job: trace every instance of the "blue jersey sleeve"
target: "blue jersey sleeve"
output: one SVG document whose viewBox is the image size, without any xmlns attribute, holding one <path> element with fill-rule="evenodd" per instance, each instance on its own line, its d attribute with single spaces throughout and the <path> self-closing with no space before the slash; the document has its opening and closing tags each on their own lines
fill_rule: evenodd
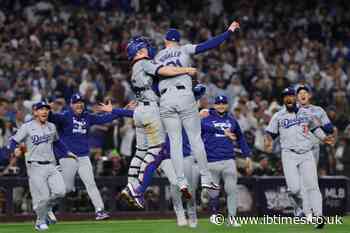
<svg viewBox="0 0 350 233">
<path fill-rule="evenodd" d="M 0 149 L 0 164 L 1 164 L 9 159 L 9 157 L 10 153 L 8 148 L 6 147 L 4 147 Z"/>
<path fill-rule="evenodd" d="M 117 109 L 113 109 L 111 113 L 101 114 L 88 114 L 89 121 L 91 125 L 98 124 L 105 124 L 111 122 L 116 119 L 123 117 L 132 117 L 133 115 L 133 111 L 124 109 L 116 108 Z"/>
<path fill-rule="evenodd" d="M 55 141 L 54 142 L 53 146 L 56 147 L 60 148 L 60 152 L 63 152 L 61 153 L 55 153 L 55 156 L 58 161 L 60 159 L 67 155 L 69 151 L 67 146 L 63 143 L 61 139 L 59 139 Z"/>
<path fill-rule="evenodd" d="M 243 134 L 239 125 L 237 121 L 233 121 L 235 122 L 235 127 L 233 131 L 237 137 L 237 142 L 239 146 L 242 151 L 243 155 L 247 157 L 250 156 L 251 156 L 251 151 L 246 141 L 244 134 Z"/>
<path fill-rule="evenodd" d="M 217 47 L 230 37 L 230 36 L 232 33 L 231 31 L 227 31 L 223 33 L 204 42 L 197 45 L 195 49 L 195 54 L 197 54 L 205 52 L 213 48 L 215 48 Z"/>
<path fill-rule="evenodd" d="M 65 114 L 63 113 L 53 113 L 50 111 L 48 120 L 58 126 L 60 126 L 64 125 L 64 124 L 66 120 Z"/>
</svg>

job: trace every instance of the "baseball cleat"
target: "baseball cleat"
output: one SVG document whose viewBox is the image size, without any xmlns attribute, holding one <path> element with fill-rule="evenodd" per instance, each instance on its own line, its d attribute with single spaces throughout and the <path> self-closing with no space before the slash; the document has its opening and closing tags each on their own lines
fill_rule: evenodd
<svg viewBox="0 0 350 233">
<path fill-rule="evenodd" d="M 182 215 L 178 215 L 177 218 L 177 226 L 182 227 L 187 226 L 188 224 L 186 217 L 184 214 L 180 214 Z"/>
<path fill-rule="evenodd" d="M 102 220 L 109 219 L 110 217 L 109 213 L 103 210 L 99 211 L 97 211 L 96 214 L 96 220 Z"/>
<path fill-rule="evenodd" d="M 189 214 L 188 222 L 188 226 L 191 228 L 196 228 L 198 224 L 198 220 L 196 215 L 193 215 Z"/>
<path fill-rule="evenodd" d="M 143 209 L 144 207 L 144 198 L 142 194 L 137 192 L 132 185 L 133 184 L 128 184 L 127 187 L 130 193 L 133 200 L 133 201 L 129 203 L 133 204 L 135 207 Z"/>
<path fill-rule="evenodd" d="M 138 208 L 143 209 L 144 207 L 144 197 L 141 195 L 137 196 L 133 196 L 133 198 L 135 202 L 134 201 L 134 206 L 136 206 Z"/>
<path fill-rule="evenodd" d="M 185 199 L 190 200 L 192 197 L 192 195 L 189 191 L 187 187 L 182 187 L 180 190 L 182 194 L 182 195 Z"/>
<path fill-rule="evenodd" d="M 210 182 L 209 184 L 203 183 L 202 183 L 201 187 L 204 189 L 219 190 L 220 190 L 220 186 L 219 185 L 214 183 L 215 182 Z"/>
<path fill-rule="evenodd" d="M 57 219 L 53 212 L 54 211 L 49 211 L 46 217 L 46 224 L 49 225 L 55 224 L 57 223 Z"/>
<path fill-rule="evenodd" d="M 49 229 L 47 224 L 46 223 L 42 223 L 40 224 L 36 224 L 35 226 L 35 230 L 40 231 L 44 231 Z"/>
<path fill-rule="evenodd" d="M 317 229 L 323 229 L 325 224 L 326 224 L 326 220 L 325 217 L 321 216 L 317 217 L 322 219 L 322 221 L 321 222 L 314 225 L 314 228 Z"/>
<path fill-rule="evenodd" d="M 131 193 L 130 189 L 127 187 L 129 186 L 125 187 L 121 192 L 121 196 L 120 197 L 121 199 L 126 201 L 129 205 L 133 205 L 134 204 L 134 200 Z"/>
</svg>

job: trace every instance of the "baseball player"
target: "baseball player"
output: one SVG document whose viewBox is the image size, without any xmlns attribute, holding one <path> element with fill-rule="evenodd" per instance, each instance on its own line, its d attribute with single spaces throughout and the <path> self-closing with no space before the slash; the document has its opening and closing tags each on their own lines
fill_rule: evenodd
<svg viewBox="0 0 350 233">
<path fill-rule="evenodd" d="M 157 84 L 153 81 L 157 77 L 161 79 L 167 77 L 173 79 L 180 75 L 188 75 L 192 76 L 196 74 L 196 68 L 184 67 L 165 66 L 157 63 L 151 60 L 155 53 L 150 41 L 142 37 L 137 37 L 130 40 L 127 47 L 128 58 L 132 63 L 132 72 L 131 81 L 138 105 L 135 109 L 134 114 L 134 120 L 136 128 L 136 154 L 131 161 L 130 168 L 133 172 L 129 172 L 129 178 L 127 188 L 122 191 L 127 196 L 132 197 L 138 207 L 143 208 L 144 201 L 143 194 L 150 182 L 157 165 L 161 157 L 163 143 L 165 142 L 165 135 L 160 117 L 158 104 L 159 98 L 156 93 L 156 88 Z M 183 193 L 188 193 L 187 186 L 186 189 L 182 189 Z M 131 173 L 134 177 L 130 176 Z"/>
<path fill-rule="evenodd" d="M 208 188 L 219 189 L 218 185 L 213 182 L 211 175 L 208 169 L 205 150 L 201 136 L 201 130 L 200 119 L 198 113 L 198 107 L 192 91 L 192 78 L 188 75 L 183 75 L 168 79 L 163 79 L 159 81 L 160 101 L 160 112 L 162 121 L 170 139 L 171 158 L 177 175 L 177 182 L 180 187 L 186 188 L 188 184 L 184 174 L 183 162 L 181 129 L 184 127 L 189 138 L 193 154 L 199 166 L 201 177 L 201 184 L 203 188 Z M 159 52 L 155 58 L 155 61 L 163 65 L 170 65 L 176 67 L 191 66 L 191 56 L 205 52 L 218 46 L 230 37 L 230 36 L 239 26 L 238 22 L 233 22 L 230 26 L 227 31 L 207 41 L 197 45 L 189 44 L 183 46 L 179 45 L 180 37 L 180 33 L 175 29 L 169 29 L 165 36 L 165 48 Z"/>
<path fill-rule="evenodd" d="M 326 136 L 320 127 L 318 123 L 308 111 L 302 108 L 298 108 L 296 104 L 295 90 L 292 88 L 286 88 L 282 93 L 284 108 L 274 114 L 266 129 L 265 147 L 267 151 L 272 151 L 272 145 L 273 139 L 279 136 L 282 152 L 282 159 L 283 169 L 290 197 L 296 211 L 301 208 L 302 201 L 301 196 L 301 188 L 300 179 L 302 179 L 306 190 L 306 195 L 310 203 L 314 215 L 322 217 L 322 198 L 318 183 L 316 163 L 312 151 L 314 143 L 311 133 L 322 141 L 327 144 L 333 144 L 334 140 L 333 136 Z M 315 224 L 315 228 L 323 228 L 325 221 Z"/>
<path fill-rule="evenodd" d="M 327 135 L 336 134 L 337 129 L 333 125 L 329 119 L 326 112 L 321 107 L 310 104 L 311 96 L 311 91 L 309 87 L 304 85 L 300 85 L 296 90 L 299 107 L 310 111 L 310 113 L 320 124 L 323 130 Z M 302 185 L 303 209 L 306 216 L 310 219 L 312 216 L 312 211 L 309 203 L 308 198 L 306 198 L 305 192 L 304 185 Z M 316 168 L 319 160 L 320 144 L 320 140 L 316 137 L 312 137 L 314 144 L 312 150 L 313 155 L 316 163 Z"/>
<path fill-rule="evenodd" d="M 227 204 L 228 214 L 231 219 L 236 216 L 237 208 L 237 175 L 234 150 L 237 143 L 243 154 L 246 158 L 246 169 L 252 171 L 252 166 L 250 158 L 251 154 L 251 151 L 248 146 L 238 123 L 228 111 L 229 106 L 227 96 L 216 96 L 215 101 L 214 108 L 209 110 L 209 115 L 202 119 L 202 135 L 208 159 L 208 166 L 215 183 L 219 183 L 222 178 L 224 182 L 224 188 L 227 195 Z M 219 202 L 219 190 L 209 190 L 210 199 L 209 204 L 212 216 L 218 214 Z M 232 226 L 237 227 L 241 226 L 235 221 Z"/>
<path fill-rule="evenodd" d="M 89 196 L 95 208 L 96 216 L 96 220 L 101 220 L 109 218 L 108 214 L 104 209 L 104 204 L 95 182 L 93 171 L 89 155 L 90 150 L 88 140 L 89 142 L 89 129 L 92 125 L 99 124 L 103 124 L 111 122 L 115 119 L 122 117 L 133 117 L 133 111 L 124 109 L 113 109 L 111 113 L 101 114 L 93 114 L 85 110 L 84 100 L 80 94 L 74 94 L 71 98 L 69 109 L 61 113 L 50 113 L 49 121 L 56 125 L 61 139 L 67 145 L 68 149 L 78 156 L 77 160 L 66 157 L 59 146 L 54 147 L 55 154 L 61 157 L 59 161 L 61 166 L 63 178 L 66 186 L 67 193 L 75 190 L 74 183 L 76 174 L 78 173 L 86 188 Z M 100 110 L 105 111 L 110 111 L 111 103 L 107 105 L 101 105 Z"/>
<path fill-rule="evenodd" d="M 48 118 L 50 107 L 46 102 L 38 102 L 33 107 L 33 111 L 34 119 L 23 124 L 16 133 L 10 140 L 10 144 L 8 147 L 10 153 L 15 152 L 15 154 L 22 153 L 15 148 L 22 142 L 25 142 L 28 154 L 26 156 L 26 164 L 29 181 L 30 192 L 32 197 L 33 210 L 36 212 L 37 218 L 35 225 L 35 229 L 41 231 L 48 229 L 47 221 L 49 220 L 49 211 L 59 198 L 63 198 L 65 195 L 65 185 L 62 177 L 60 173 L 56 168 L 56 162 L 53 150 L 53 143 L 56 142 L 60 147 L 64 153 L 75 157 L 60 140 L 54 124 L 48 122 Z"/>
</svg>

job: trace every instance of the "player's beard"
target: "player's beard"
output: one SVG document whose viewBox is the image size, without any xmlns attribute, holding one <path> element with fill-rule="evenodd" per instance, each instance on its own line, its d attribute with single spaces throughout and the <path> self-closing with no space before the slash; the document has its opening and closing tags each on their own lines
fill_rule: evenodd
<svg viewBox="0 0 350 233">
<path fill-rule="evenodd" d="M 296 102 L 295 102 L 291 105 L 287 104 L 285 105 L 288 112 L 293 113 L 291 112 L 296 112 L 297 108 Z"/>
</svg>

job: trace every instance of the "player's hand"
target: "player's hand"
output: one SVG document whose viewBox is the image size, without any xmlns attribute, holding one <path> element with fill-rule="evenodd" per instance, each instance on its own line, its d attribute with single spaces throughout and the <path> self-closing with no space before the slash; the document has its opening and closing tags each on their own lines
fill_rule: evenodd
<svg viewBox="0 0 350 233">
<path fill-rule="evenodd" d="M 202 109 L 199 113 L 199 114 L 201 118 L 205 118 L 209 116 L 209 110 L 207 109 Z"/>
<path fill-rule="evenodd" d="M 137 102 L 133 100 L 129 102 L 124 108 L 130 110 L 134 110 L 137 106 Z"/>
<path fill-rule="evenodd" d="M 248 176 L 252 175 L 253 169 L 252 163 L 251 159 L 247 157 L 246 159 L 245 166 L 246 173 Z"/>
<path fill-rule="evenodd" d="M 232 130 L 228 129 L 224 129 L 224 133 L 226 137 L 227 137 L 233 141 L 237 140 L 237 138 L 235 134 L 230 131 Z"/>
<path fill-rule="evenodd" d="M 240 28 L 240 24 L 236 21 L 233 21 L 229 27 L 228 29 L 229 31 L 234 32 L 238 29 Z"/>
<path fill-rule="evenodd" d="M 268 153 L 272 153 L 273 149 L 273 141 L 265 137 L 264 139 L 264 143 L 265 151 Z"/>
<path fill-rule="evenodd" d="M 68 158 L 74 159 L 74 160 L 78 161 L 78 156 L 71 152 L 68 152 L 67 157 Z"/>
<path fill-rule="evenodd" d="M 335 137 L 332 135 L 328 135 L 328 137 L 327 135 L 323 141 L 324 143 L 329 145 L 334 146 L 335 144 Z"/>
<path fill-rule="evenodd" d="M 21 157 L 23 153 L 21 149 L 22 148 L 16 148 L 14 152 L 15 157 L 17 158 Z"/>
<path fill-rule="evenodd" d="M 187 70 L 187 74 L 191 76 L 196 76 L 197 74 L 197 69 L 192 67 L 188 67 Z"/>
<path fill-rule="evenodd" d="M 109 100 L 107 104 L 101 103 L 100 103 L 98 107 L 97 105 L 97 111 L 103 112 L 107 112 L 109 113 L 113 111 L 113 106 L 111 100 Z"/>
</svg>

